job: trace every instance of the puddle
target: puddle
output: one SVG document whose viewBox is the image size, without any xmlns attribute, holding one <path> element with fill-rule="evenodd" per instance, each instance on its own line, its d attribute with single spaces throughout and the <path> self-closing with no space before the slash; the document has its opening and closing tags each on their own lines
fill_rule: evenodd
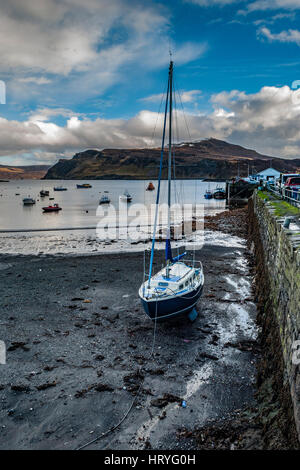
<svg viewBox="0 0 300 470">
<path fill-rule="evenodd" d="M 204 242 L 205 240 L 205 245 L 215 245 L 232 248 L 245 248 L 246 244 L 245 240 L 239 237 L 227 234 L 222 232 L 216 231 L 205 231 Z"/>
<path fill-rule="evenodd" d="M 227 319 L 230 323 L 230 328 L 228 328 L 228 325 L 219 325 L 218 330 L 220 337 L 220 341 L 224 344 L 228 342 L 233 342 L 238 339 L 238 337 L 242 336 L 242 338 L 247 340 L 251 339 L 255 340 L 257 336 L 257 327 L 254 320 L 251 319 L 249 310 L 256 307 L 253 303 L 249 303 L 246 307 L 238 304 L 232 304 L 228 306 L 227 314 L 229 318 Z"/>
<path fill-rule="evenodd" d="M 249 280 L 241 277 L 240 278 L 239 276 L 237 281 L 235 281 L 236 275 L 226 275 L 228 276 L 224 276 L 225 281 L 231 286 L 232 286 L 234 290 L 225 294 L 224 299 L 229 299 L 235 296 L 232 294 L 238 294 L 239 298 L 239 299 L 243 300 L 246 298 L 251 296 L 251 284 Z"/>
</svg>

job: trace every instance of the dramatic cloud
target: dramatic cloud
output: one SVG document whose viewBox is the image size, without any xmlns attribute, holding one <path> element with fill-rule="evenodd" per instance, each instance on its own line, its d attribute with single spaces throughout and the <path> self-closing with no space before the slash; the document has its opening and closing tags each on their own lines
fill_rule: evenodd
<svg viewBox="0 0 300 470">
<path fill-rule="evenodd" d="M 23 2 L 16 0 L 0 3 L 0 70 L 14 69 L 20 72 L 27 69 L 47 72 L 51 74 L 67 75 L 74 71 L 85 72 L 91 69 L 106 70 L 111 74 L 121 65 L 129 61 L 141 58 L 143 53 L 149 52 L 148 61 L 155 57 L 160 65 L 164 57 L 161 53 L 161 42 L 168 44 L 169 23 L 167 14 L 160 9 L 150 5 L 146 6 L 140 2 L 125 0 L 87 0 L 83 2 L 78 0 L 27 0 Z M 178 49 L 178 61 L 184 63 L 200 55 L 203 50 L 197 50 L 197 44 L 183 44 Z M 110 34 L 114 28 L 118 28 L 118 34 Z M 168 51 L 166 47 L 166 57 Z"/>
<path fill-rule="evenodd" d="M 79 104 L 104 94 L 116 84 L 127 82 L 129 75 L 154 70 L 167 65 L 169 58 L 169 47 L 171 42 L 174 58 L 178 66 L 195 60 L 202 56 L 208 47 L 204 43 L 181 40 L 178 44 L 170 39 L 172 33 L 170 20 L 171 13 L 166 6 L 140 0 L 49 0 L 10 0 L 6 2 L 0 2 L 0 78 L 6 82 L 9 96 L 8 104 L 20 106 L 29 104 L 54 105 L 68 107 L 75 102 Z"/>
<path fill-rule="evenodd" d="M 258 93 L 250 94 L 237 90 L 215 94 L 210 98 L 214 110 L 208 114 L 188 114 L 184 116 L 182 112 L 177 113 L 178 127 L 184 132 L 178 137 L 181 141 L 188 140 L 190 135 L 193 141 L 213 136 L 253 148 L 265 154 L 286 157 L 297 157 L 300 143 L 300 90 L 293 90 L 286 86 L 279 88 L 273 87 L 263 87 Z M 140 112 L 130 119 L 100 119 L 90 120 L 64 109 L 42 110 L 25 122 L 10 121 L 5 119 L 0 119 L 0 151 L 2 155 L 11 155 L 32 153 L 41 162 L 53 163 L 62 155 L 68 155 L 86 148 L 109 148 L 152 147 L 160 144 L 163 116 L 146 110 Z M 58 114 L 67 117 L 66 125 L 60 126 L 49 121 L 50 117 Z M 185 120 L 188 124 L 189 134 L 186 130 Z M 156 133 L 153 140 L 153 131 L 156 126 Z"/>
</svg>

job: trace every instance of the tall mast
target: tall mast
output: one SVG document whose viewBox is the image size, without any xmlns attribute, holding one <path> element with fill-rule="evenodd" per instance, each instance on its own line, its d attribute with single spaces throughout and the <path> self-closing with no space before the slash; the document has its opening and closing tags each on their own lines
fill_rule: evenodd
<svg viewBox="0 0 300 470">
<path fill-rule="evenodd" d="M 171 181 L 172 159 L 172 106 L 173 84 L 173 62 L 171 59 L 169 69 L 169 143 L 168 166 L 168 222 L 167 239 L 167 243 L 170 244 L 170 236 L 171 214 Z M 169 275 L 169 266 L 171 260 L 167 259 L 167 265 L 166 272 L 167 278 Z"/>
<path fill-rule="evenodd" d="M 170 85 L 170 75 L 168 78 L 168 82 L 166 98 L 165 107 L 164 120 L 163 127 L 162 142 L 161 149 L 160 164 L 158 182 L 158 186 L 156 202 L 155 218 L 154 222 L 152 242 L 149 273 L 148 282 L 148 288 L 150 288 L 150 284 L 151 280 L 153 264 L 154 255 L 155 239 L 157 226 L 158 214 L 160 194 L 161 179 L 162 175 L 163 161 L 165 141 L 166 128 L 168 108 L 169 99 Z"/>
</svg>

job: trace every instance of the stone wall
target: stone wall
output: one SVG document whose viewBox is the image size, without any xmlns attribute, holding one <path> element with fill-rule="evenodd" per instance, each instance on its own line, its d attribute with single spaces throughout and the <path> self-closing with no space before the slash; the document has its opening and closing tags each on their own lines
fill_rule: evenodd
<svg viewBox="0 0 300 470">
<path fill-rule="evenodd" d="M 284 398 L 282 392 L 280 400 L 285 401 L 286 413 L 292 411 L 290 419 L 294 418 L 299 440 L 300 440 L 300 363 L 300 346 L 296 343 L 300 338 L 300 231 L 283 228 L 284 217 L 277 215 L 276 202 L 268 201 L 260 194 L 255 193 L 250 201 L 249 207 L 250 223 L 250 236 L 258 265 L 256 281 L 260 305 L 260 324 L 264 332 L 266 355 L 268 364 L 265 366 L 271 368 L 270 363 L 276 361 L 283 385 L 290 393 L 290 397 Z"/>
</svg>

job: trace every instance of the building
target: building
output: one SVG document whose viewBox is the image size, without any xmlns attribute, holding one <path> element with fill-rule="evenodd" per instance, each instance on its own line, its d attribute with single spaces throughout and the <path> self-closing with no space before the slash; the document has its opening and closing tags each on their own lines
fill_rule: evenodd
<svg viewBox="0 0 300 470">
<path fill-rule="evenodd" d="M 275 180 L 279 178 L 281 173 L 275 169 L 270 167 L 264 170 L 257 174 L 249 176 L 248 178 L 242 178 L 246 181 L 253 183 L 259 183 L 261 180 L 265 182 L 267 181 L 271 181 Z"/>
</svg>

